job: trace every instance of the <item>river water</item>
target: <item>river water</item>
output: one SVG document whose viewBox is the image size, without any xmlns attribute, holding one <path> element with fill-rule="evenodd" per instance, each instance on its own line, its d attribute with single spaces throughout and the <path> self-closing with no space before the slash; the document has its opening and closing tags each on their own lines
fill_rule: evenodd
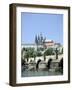
<svg viewBox="0 0 72 90">
<path fill-rule="evenodd" d="M 22 77 L 29 77 L 42 76 L 53 76 L 60 75 L 64 75 L 60 72 L 50 71 L 45 71 L 40 70 L 36 71 L 23 71 L 21 74 Z"/>
</svg>

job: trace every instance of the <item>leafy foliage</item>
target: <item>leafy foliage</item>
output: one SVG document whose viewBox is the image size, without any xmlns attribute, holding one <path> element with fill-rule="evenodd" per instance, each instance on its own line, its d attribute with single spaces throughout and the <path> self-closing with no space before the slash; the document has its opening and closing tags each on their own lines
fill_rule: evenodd
<svg viewBox="0 0 72 90">
<path fill-rule="evenodd" d="M 36 54 L 36 56 L 42 56 L 42 53 L 39 51 L 37 51 Z"/>
<path fill-rule="evenodd" d="M 53 48 L 50 48 L 46 50 L 44 54 L 47 55 L 54 55 Z"/>
</svg>

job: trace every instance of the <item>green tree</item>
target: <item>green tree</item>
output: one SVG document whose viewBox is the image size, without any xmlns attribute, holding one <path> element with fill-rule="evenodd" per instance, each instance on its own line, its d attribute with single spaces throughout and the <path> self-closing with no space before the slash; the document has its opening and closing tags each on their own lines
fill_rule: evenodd
<svg viewBox="0 0 72 90">
<path fill-rule="evenodd" d="M 29 50 L 29 57 L 33 57 L 34 52 L 34 48 L 29 48 L 28 52 Z"/>
<path fill-rule="evenodd" d="M 27 59 L 27 63 L 29 59 L 29 52 L 27 50 L 25 53 L 25 56 L 23 56 Z"/>
<path fill-rule="evenodd" d="M 36 55 L 36 51 L 35 50 L 33 54 L 34 60 L 35 61 L 37 53 Z"/>
<path fill-rule="evenodd" d="M 46 50 L 44 54 L 47 55 L 54 55 L 53 50 L 53 48 L 50 48 Z"/>
<path fill-rule="evenodd" d="M 63 54 L 63 47 L 61 53 Z"/>
<path fill-rule="evenodd" d="M 38 56 L 42 56 L 42 53 L 40 51 L 36 51 L 36 55 Z"/>
</svg>

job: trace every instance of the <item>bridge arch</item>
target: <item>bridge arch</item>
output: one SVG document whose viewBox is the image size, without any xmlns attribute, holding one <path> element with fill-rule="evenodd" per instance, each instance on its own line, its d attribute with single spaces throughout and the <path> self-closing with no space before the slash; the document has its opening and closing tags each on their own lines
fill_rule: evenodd
<svg viewBox="0 0 72 90">
<path fill-rule="evenodd" d="M 41 59 L 38 59 L 36 66 L 37 71 L 39 67 L 39 63 L 41 62 Z"/>
<path fill-rule="evenodd" d="M 47 64 L 47 68 L 50 69 L 50 66 L 53 59 L 51 58 L 49 58 Z"/>
<path fill-rule="evenodd" d="M 43 60 L 39 59 L 36 65 L 36 69 L 37 71 L 40 70 L 45 70 L 46 68 L 46 62 Z"/>
<path fill-rule="evenodd" d="M 59 64 L 59 66 L 62 70 L 63 68 L 63 58 L 61 58 Z"/>
</svg>

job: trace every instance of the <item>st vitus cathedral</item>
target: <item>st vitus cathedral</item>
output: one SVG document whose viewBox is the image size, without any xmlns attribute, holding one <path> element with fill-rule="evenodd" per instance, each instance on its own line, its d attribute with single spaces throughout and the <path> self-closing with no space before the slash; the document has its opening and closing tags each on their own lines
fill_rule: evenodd
<svg viewBox="0 0 72 90">
<path fill-rule="evenodd" d="M 36 35 L 35 38 L 35 44 L 39 45 L 43 45 L 46 39 L 46 37 L 43 37 L 42 33 L 39 34 L 41 35 Z"/>
</svg>

